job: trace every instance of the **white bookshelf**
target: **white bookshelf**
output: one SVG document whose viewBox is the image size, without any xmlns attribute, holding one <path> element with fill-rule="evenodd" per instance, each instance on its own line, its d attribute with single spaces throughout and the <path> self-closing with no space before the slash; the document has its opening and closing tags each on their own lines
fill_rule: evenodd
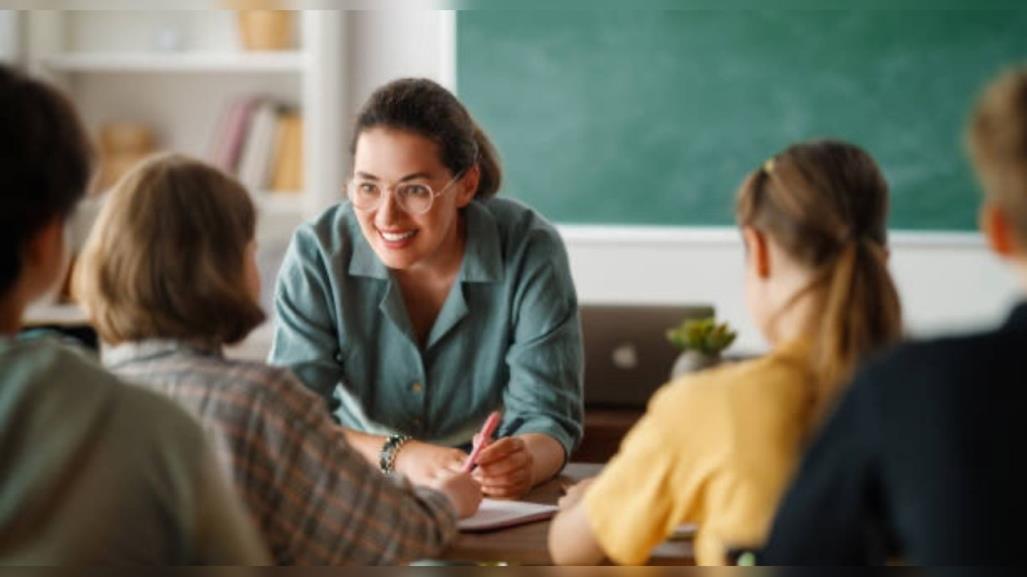
<svg viewBox="0 0 1027 577">
<path fill-rule="evenodd" d="M 251 190 L 258 209 L 258 262 L 261 270 L 264 310 L 270 313 L 274 281 L 291 234 L 299 224 L 340 200 L 348 160 L 344 133 L 350 108 L 344 85 L 346 12 L 334 10 L 308 10 L 295 12 L 294 47 L 279 52 L 242 50 L 234 12 L 223 10 L 98 10 L 90 11 L 29 10 L 6 14 L 7 27 L 17 30 L 9 44 L 18 46 L 14 56 L 32 72 L 61 86 L 72 99 L 90 133 L 95 136 L 104 123 L 121 121 L 140 122 L 154 129 L 158 148 L 209 159 L 223 118 L 234 101 L 259 95 L 299 109 L 303 117 L 303 191 Z M 79 324 L 85 317 L 75 305 L 38 304 L 28 314 L 31 323 Z M 257 358 L 266 353 L 270 323 L 266 324 L 235 352 Z M 89 226 L 75 222 L 75 229 Z"/>
<path fill-rule="evenodd" d="M 343 120 L 347 104 L 342 86 L 344 11 L 296 11 L 295 47 L 281 51 L 247 51 L 241 48 L 235 13 L 224 10 L 190 11 L 25 11 L 19 14 L 24 58 L 30 69 L 61 85 L 70 94 L 87 126 L 95 136 L 103 123 L 121 121 L 141 122 L 153 128 L 160 148 L 208 159 L 220 122 L 233 102 L 249 96 L 264 96 L 300 109 L 304 119 L 304 190 L 279 193 L 252 191 L 262 214 L 272 221 L 261 227 L 262 236 L 287 237 L 295 226 L 337 201 L 342 188 L 347 156 L 343 144 Z"/>
</svg>

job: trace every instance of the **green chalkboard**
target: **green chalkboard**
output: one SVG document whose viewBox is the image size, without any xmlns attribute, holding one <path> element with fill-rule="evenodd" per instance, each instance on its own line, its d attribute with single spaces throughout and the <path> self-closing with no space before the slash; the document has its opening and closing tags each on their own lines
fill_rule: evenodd
<svg viewBox="0 0 1027 577">
<path fill-rule="evenodd" d="M 797 140 L 825 137 L 844 138 L 865 147 L 879 160 L 893 189 L 891 226 L 898 229 L 969 230 L 975 227 L 977 192 L 961 141 L 968 109 L 982 84 L 1006 65 L 1027 60 L 1027 10 L 1007 11 L 678 11 L 460 11 L 457 24 L 458 94 L 498 145 L 507 173 L 504 194 L 524 200 L 557 222 L 681 225 L 723 225 L 733 223 L 733 196 L 743 176 L 772 153 Z"/>
</svg>

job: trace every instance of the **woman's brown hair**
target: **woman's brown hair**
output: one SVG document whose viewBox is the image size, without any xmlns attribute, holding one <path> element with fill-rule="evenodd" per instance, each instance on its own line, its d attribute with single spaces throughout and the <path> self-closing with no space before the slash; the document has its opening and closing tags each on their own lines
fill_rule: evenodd
<svg viewBox="0 0 1027 577">
<path fill-rule="evenodd" d="M 768 235 L 794 259 L 814 273 L 813 281 L 801 294 L 814 294 L 818 313 L 809 322 L 808 333 L 812 341 L 813 370 L 821 387 L 815 403 L 821 413 L 834 400 L 838 386 L 850 378 L 857 364 L 871 353 L 900 338 L 902 330 L 901 309 L 898 294 L 887 267 L 887 239 L 888 185 L 874 160 L 859 147 L 839 141 L 815 141 L 792 146 L 768 160 L 764 166 L 747 177 L 738 194 L 737 219 L 741 226 L 750 226 Z"/>
<path fill-rule="evenodd" d="M 234 178 L 201 162 L 176 154 L 152 157 L 133 170 L 112 189 L 86 243 L 74 277 L 74 290 L 105 341 L 113 344 L 150 338 L 198 340 L 219 345 L 237 343 L 266 318 L 245 286 L 245 262 L 247 246 L 255 238 L 256 210 L 245 189 Z"/>
<path fill-rule="evenodd" d="M 412 132 L 435 142 L 439 148 L 442 162 L 453 175 L 458 175 L 477 164 L 481 173 L 476 198 L 488 198 L 497 194 L 502 183 L 502 170 L 498 154 L 488 137 L 459 100 L 445 88 L 428 79 L 400 79 L 389 83 L 376 90 L 364 105 L 358 115 L 351 145 L 351 154 L 355 154 L 357 142 L 362 133 L 375 127 L 384 127 Z"/>
</svg>

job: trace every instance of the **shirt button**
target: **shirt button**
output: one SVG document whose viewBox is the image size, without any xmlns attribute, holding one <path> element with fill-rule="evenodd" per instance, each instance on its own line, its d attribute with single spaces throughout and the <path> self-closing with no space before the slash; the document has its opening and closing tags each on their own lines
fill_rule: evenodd
<svg viewBox="0 0 1027 577">
<path fill-rule="evenodd" d="M 423 390 L 423 386 L 420 382 L 416 382 L 411 385 L 411 391 L 416 394 L 420 394 Z"/>
</svg>

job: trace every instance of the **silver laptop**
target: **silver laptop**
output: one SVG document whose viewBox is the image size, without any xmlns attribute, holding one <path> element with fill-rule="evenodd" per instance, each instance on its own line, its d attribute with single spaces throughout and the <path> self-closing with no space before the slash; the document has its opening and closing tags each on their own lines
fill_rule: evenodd
<svg viewBox="0 0 1027 577">
<path fill-rule="evenodd" d="M 584 388 L 585 406 L 592 408 L 644 408 L 653 392 L 668 381 L 669 374 L 679 351 L 666 339 L 667 330 L 678 325 L 686 318 L 702 318 L 714 316 L 713 306 L 635 305 L 581 305 L 581 315 L 585 360 Z"/>
</svg>

